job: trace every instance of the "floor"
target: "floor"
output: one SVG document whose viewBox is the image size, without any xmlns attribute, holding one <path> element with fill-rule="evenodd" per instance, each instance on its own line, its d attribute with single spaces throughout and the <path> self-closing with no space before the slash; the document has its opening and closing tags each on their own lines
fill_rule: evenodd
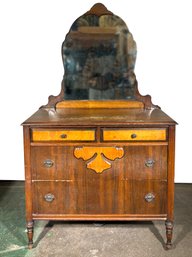
<svg viewBox="0 0 192 257">
<path fill-rule="evenodd" d="M 168 251 L 164 250 L 165 232 L 164 222 L 116 222 L 104 223 L 82 222 L 51 222 L 39 221 L 35 222 L 34 248 L 31 250 L 27 250 L 27 239 L 25 227 L 24 192 L 24 186 L 23 182 L 2 182 L 0 185 L 0 256 L 5 257 L 97 257 L 192 257 L 192 184 L 176 184 L 175 205 L 175 224 L 174 228 L 173 249 Z"/>
</svg>

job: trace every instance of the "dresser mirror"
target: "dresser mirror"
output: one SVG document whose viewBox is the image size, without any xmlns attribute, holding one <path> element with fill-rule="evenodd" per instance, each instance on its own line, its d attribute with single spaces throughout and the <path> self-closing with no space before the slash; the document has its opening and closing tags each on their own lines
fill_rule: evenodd
<svg viewBox="0 0 192 257">
<path fill-rule="evenodd" d="M 70 101 L 98 101 L 102 102 L 111 100 L 116 101 L 140 101 L 146 110 L 156 106 L 152 105 L 150 96 L 141 96 L 138 91 L 136 77 L 134 72 L 137 50 L 136 43 L 125 22 L 119 17 L 111 12 L 103 5 L 99 3 L 94 5 L 90 10 L 75 20 L 66 36 L 61 48 L 62 57 L 64 69 L 64 73 L 61 91 L 58 96 L 50 96 L 48 104 L 44 108 L 56 107 L 56 103 L 64 101 L 63 106 L 71 106 Z"/>
<path fill-rule="evenodd" d="M 133 76 L 136 57 L 136 44 L 124 21 L 116 15 L 110 13 L 110 14 L 98 16 L 98 15 L 88 13 L 81 16 L 72 24 L 71 28 L 64 41 L 62 47 L 62 55 L 65 73 L 64 74 L 64 100 L 91 100 L 134 99 L 135 87 L 135 76 Z"/>
</svg>

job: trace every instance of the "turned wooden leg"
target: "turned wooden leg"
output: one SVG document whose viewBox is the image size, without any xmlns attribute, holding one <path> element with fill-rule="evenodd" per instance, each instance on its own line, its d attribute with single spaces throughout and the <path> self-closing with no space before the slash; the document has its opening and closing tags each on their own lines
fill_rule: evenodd
<svg viewBox="0 0 192 257">
<path fill-rule="evenodd" d="M 33 232 L 34 222 L 33 221 L 29 221 L 27 224 L 27 228 L 28 242 L 28 248 L 31 249 L 32 249 L 33 245 Z"/>
<path fill-rule="evenodd" d="M 172 242 L 173 228 L 173 222 L 169 220 L 168 219 L 165 223 L 166 229 L 166 236 L 167 238 L 166 249 L 170 249 L 172 246 Z"/>
</svg>

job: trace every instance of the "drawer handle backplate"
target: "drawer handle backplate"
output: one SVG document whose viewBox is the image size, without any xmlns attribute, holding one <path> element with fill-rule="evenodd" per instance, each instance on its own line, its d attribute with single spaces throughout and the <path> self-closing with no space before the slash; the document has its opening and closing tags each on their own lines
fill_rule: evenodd
<svg viewBox="0 0 192 257">
<path fill-rule="evenodd" d="M 52 202 L 55 198 L 55 196 L 53 194 L 49 193 L 45 195 L 44 198 L 47 202 Z"/>
<path fill-rule="evenodd" d="M 62 134 L 59 136 L 63 139 L 67 138 L 67 134 Z"/>
<path fill-rule="evenodd" d="M 153 166 L 155 163 L 156 162 L 152 159 L 149 159 L 145 161 L 145 166 L 148 167 L 153 167 Z"/>
<path fill-rule="evenodd" d="M 134 133 L 132 135 L 131 133 L 131 138 L 134 139 L 138 136 Z"/>
<path fill-rule="evenodd" d="M 155 199 L 155 195 L 153 193 L 149 193 L 145 195 L 145 199 L 147 202 L 151 202 Z"/>
<path fill-rule="evenodd" d="M 47 168 L 51 168 L 54 164 L 54 162 L 52 160 L 48 159 L 44 161 L 44 166 Z"/>
</svg>

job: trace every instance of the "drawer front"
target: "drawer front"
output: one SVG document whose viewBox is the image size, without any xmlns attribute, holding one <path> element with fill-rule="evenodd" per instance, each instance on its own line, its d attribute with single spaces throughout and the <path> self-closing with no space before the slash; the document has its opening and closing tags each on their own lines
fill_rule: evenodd
<svg viewBox="0 0 192 257">
<path fill-rule="evenodd" d="M 86 183 L 81 180 L 71 181 L 72 182 L 60 181 L 52 181 L 48 182 L 44 181 L 38 182 L 33 182 L 33 213 L 38 214 L 105 214 L 167 214 L 167 183 L 163 181 L 145 181 L 129 180 L 127 181 L 119 180 L 118 184 L 111 180 L 102 181 L 102 178 L 100 182 L 96 180 L 88 181 Z M 107 183 L 108 187 L 105 186 Z"/>
<path fill-rule="evenodd" d="M 125 147 L 124 164 L 123 168 L 124 172 L 124 178 L 127 180 L 162 180 L 166 181 L 167 179 L 167 150 L 168 152 L 167 146 L 139 146 L 131 145 L 133 146 L 129 146 Z"/>
<path fill-rule="evenodd" d="M 147 180 L 151 179 L 156 180 L 158 179 L 163 180 L 167 180 L 167 146 L 160 145 L 156 146 L 144 146 L 132 145 L 124 147 L 124 155 L 122 159 L 117 159 L 112 163 L 111 168 L 98 175 L 95 171 L 86 168 L 86 163 L 84 160 L 75 158 L 74 155 L 74 146 L 31 146 L 31 160 L 32 180 L 70 180 L 75 178 L 77 179 L 86 177 L 90 176 L 90 180 L 98 178 L 99 179 L 105 179 L 105 176 L 109 176 L 109 178 L 119 178 L 127 180 Z"/>
<path fill-rule="evenodd" d="M 84 163 L 75 158 L 73 154 L 74 150 L 74 146 L 31 146 L 31 161 L 32 179 L 35 180 L 71 180 L 75 178 L 73 177 L 79 178 L 77 177 L 82 176 L 82 172 L 78 172 L 84 169 L 85 167 Z"/>
<path fill-rule="evenodd" d="M 91 129 L 80 130 L 74 129 L 57 129 L 59 130 L 53 129 L 49 130 L 33 129 L 32 132 L 32 141 L 95 141 L 95 130 Z"/>
<path fill-rule="evenodd" d="M 103 141 L 165 141 L 166 139 L 166 129 L 162 128 L 154 129 L 155 128 L 151 129 L 103 129 L 103 131 L 102 135 Z"/>
<path fill-rule="evenodd" d="M 77 196 L 74 190 L 72 190 L 73 186 L 73 182 L 65 182 L 67 181 L 60 182 L 53 181 L 45 182 L 47 181 L 42 181 L 40 182 L 33 182 L 33 193 L 34 191 L 33 198 L 33 213 L 38 214 L 69 214 L 73 211 L 74 206 L 77 207 L 77 205 L 74 205 L 74 201 Z"/>
<path fill-rule="evenodd" d="M 124 200 L 126 204 L 125 205 L 125 210 L 124 208 L 125 213 L 138 214 L 166 214 L 167 212 L 167 183 L 164 181 L 157 180 L 157 181 L 152 180 L 150 181 L 145 180 L 141 181 L 135 180 L 127 180 L 129 181 L 125 181 L 125 196 Z"/>
</svg>

